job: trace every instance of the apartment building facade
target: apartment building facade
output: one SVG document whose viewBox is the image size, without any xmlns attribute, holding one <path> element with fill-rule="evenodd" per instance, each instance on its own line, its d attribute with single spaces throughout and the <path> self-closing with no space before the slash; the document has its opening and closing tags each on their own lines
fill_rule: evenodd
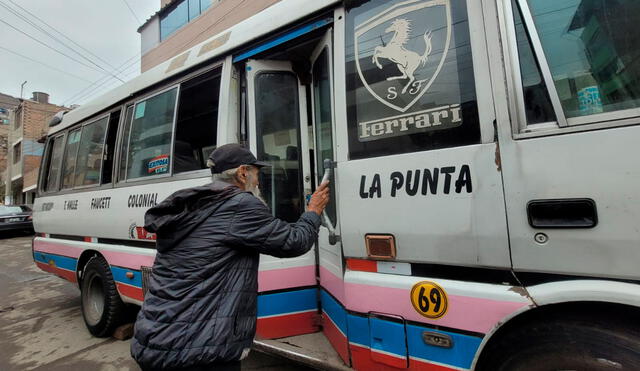
<svg viewBox="0 0 640 371">
<path fill-rule="evenodd" d="M 68 108 L 49 103 L 49 94 L 34 91 L 32 99 L 20 99 L 18 105 L 12 112 L 8 133 L 5 190 L 4 204 L 31 204 L 35 198 L 39 168 L 44 146 L 41 139 L 46 135 L 50 119 L 59 111 L 68 110 Z"/>
<path fill-rule="evenodd" d="M 201 42 L 246 19 L 280 1 L 279 0 L 160 0 L 161 9 L 150 17 L 138 30 L 141 35 L 141 71 L 144 72 L 157 65 L 175 56 Z"/>
<path fill-rule="evenodd" d="M 0 195 L 4 195 L 6 178 L 7 166 L 8 162 L 7 160 L 9 145 L 9 139 L 8 139 L 10 128 L 12 124 L 12 112 L 20 105 L 20 100 L 12 96 L 0 93 Z M 0 197 L 0 202 L 4 198 Z"/>
</svg>

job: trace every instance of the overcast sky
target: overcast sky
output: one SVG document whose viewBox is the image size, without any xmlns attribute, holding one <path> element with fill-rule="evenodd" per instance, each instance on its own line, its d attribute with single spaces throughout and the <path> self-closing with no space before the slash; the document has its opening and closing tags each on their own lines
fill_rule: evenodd
<svg viewBox="0 0 640 371">
<path fill-rule="evenodd" d="M 145 20 L 159 9 L 161 0 L 0 0 L 0 92 L 20 98 L 20 85 L 26 80 L 23 97 L 30 98 L 33 91 L 42 91 L 50 94 L 50 102 L 61 105 L 81 104 L 123 83 L 112 75 L 127 81 L 138 75 L 140 70 L 140 35 L 136 30 Z M 26 21 L 34 23 L 43 30 L 72 47 L 67 48 Z M 42 44 L 15 30 L 11 26 L 39 40 Z M 59 31 L 61 35 L 50 29 L 46 24 Z M 6 7 L 13 9 L 17 15 L 10 11 Z M 47 23 L 39 22 L 38 18 Z"/>
</svg>

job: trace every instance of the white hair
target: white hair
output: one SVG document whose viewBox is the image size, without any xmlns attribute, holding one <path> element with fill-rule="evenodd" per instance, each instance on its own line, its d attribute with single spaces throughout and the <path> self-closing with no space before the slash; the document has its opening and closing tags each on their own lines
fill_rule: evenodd
<svg viewBox="0 0 640 371">
<path fill-rule="evenodd" d="M 229 169 L 224 171 L 221 173 L 213 174 L 211 178 L 215 181 L 220 181 L 228 183 L 235 183 L 237 178 L 237 174 L 239 167 L 237 168 Z"/>
</svg>

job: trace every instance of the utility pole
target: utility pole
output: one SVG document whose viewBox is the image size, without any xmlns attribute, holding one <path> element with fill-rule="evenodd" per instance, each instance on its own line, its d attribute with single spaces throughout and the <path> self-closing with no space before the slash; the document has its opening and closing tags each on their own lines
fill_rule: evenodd
<svg viewBox="0 0 640 371">
<path fill-rule="evenodd" d="M 22 100 L 23 96 L 23 90 L 24 86 L 27 82 L 28 81 L 24 81 L 21 85 L 21 92 L 20 97 Z"/>
</svg>

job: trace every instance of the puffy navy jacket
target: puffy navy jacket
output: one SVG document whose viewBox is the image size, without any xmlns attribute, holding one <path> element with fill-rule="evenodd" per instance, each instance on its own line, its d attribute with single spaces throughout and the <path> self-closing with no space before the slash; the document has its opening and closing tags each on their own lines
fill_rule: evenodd
<svg viewBox="0 0 640 371">
<path fill-rule="evenodd" d="M 167 369 L 187 367 L 240 359 L 243 350 L 251 347 L 256 325 L 257 278 L 260 253 L 280 257 L 295 257 L 305 253 L 314 245 L 320 223 L 318 214 L 305 212 L 296 223 L 291 224 L 273 217 L 269 209 L 253 195 L 227 183 L 215 182 L 206 186 L 192 188 L 177 192 L 145 214 L 145 229 L 157 234 L 157 252 L 149 287 L 135 325 L 135 330 L 131 345 L 131 356 L 145 369 Z"/>
</svg>

